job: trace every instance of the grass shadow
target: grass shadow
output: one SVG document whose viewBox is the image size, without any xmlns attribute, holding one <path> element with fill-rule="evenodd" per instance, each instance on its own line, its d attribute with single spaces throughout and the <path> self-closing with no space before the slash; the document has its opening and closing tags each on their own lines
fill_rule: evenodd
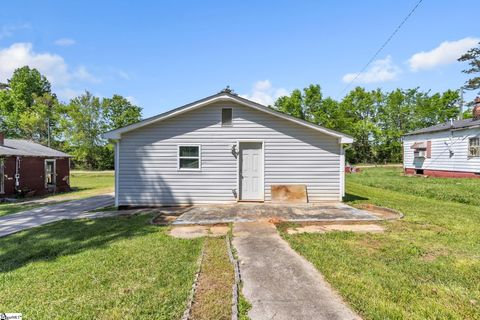
<svg viewBox="0 0 480 320">
<path fill-rule="evenodd" d="M 358 195 L 350 193 L 346 193 L 344 197 L 343 198 L 343 202 L 347 202 L 364 201 L 368 200 L 370 199 L 359 195 Z"/>
<path fill-rule="evenodd" d="M 157 232 L 156 228 L 148 224 L 148 220 L 151 219 L 151 215 L 136 215 L 138 216 L 126 217 L 104 218 L 91 220 L 87 219 L 75 220 L 65 220 L 24 231 L 1 238 L 0 239 L 0 273 L 9 272 L 33 262 L 44 261 L 51 261 L 62 256 L 78 254 L 83 251 L 90 249 L 106 247 L 118 240 L 145 235 L 153 232 Z"/>
</svg>

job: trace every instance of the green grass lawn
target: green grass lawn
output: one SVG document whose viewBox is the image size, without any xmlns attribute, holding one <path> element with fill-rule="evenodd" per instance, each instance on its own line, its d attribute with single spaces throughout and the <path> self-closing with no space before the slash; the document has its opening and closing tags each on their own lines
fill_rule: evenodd
<svg viewBox="0 0 480 320">
<path fill-rule="evenodd" d="M 232 318 L 232 310 L 231 306 L 232 298 L 232 287 L 235 282 L 233 266 L 229 259 L 225 237 L 218 238 L 209 238 L 205 239 L 205 247 L 204 256 L 195 294 L 191 315 L 191 319 L 196 320 L 208 320 L 212 319 L 219 320 L 227 320 Z"/>
<path fill-rule="evenodd" d="M 396 191 L 407 194 L 413 194 L 434 199 L 450 201 L 480 206 L 480 198 L 478 195 L 480 184 L 480 180 L 476 179 L 440 178 L 430 178 L 418 176 L 410 177 L 403 176 L 401 168 L 365 168 L 361 174 L 356 174 L 348 175 L 348 182 Z"/>
<path fill-rule="evenodd" d="M 204 239 L 186 240 L 172 238 L 166 234 L 167 228 L 150 225 L 151 215 L 138 215 L 140 216 L 86 220 L 61 221 L 5 237 L 0 239 L 0 311 L 23 313 L 24 319 L 122 319 L 126 318 L 145 319 L 179 319 L 183 313 L 197 267 L 197 263 Z"/>
<path fill-rule="evenodd" d="M 69 200 L 82 198 L 95 195 L 113 192 L 114 188 L 114 171 L 71 171 L 70 178 L 73 191 L 44 197 L 42 199 L 58 202 Z M 2 216 L 42 206 L 44 204 L 27 204 L 19 202 L 20 203 L 14 203 L 0 204 L 0 216 Z M 22 199 L 28 201 L 35 200 L 35 198 Z"/>
<path fill-rule="evenodd" d="M 344 232 L 336 232 L 321 234 L 282 235 L 292 247 L 312 262 L 360 315 L 367 319 L 480 319 L 480 213 L 479 200 L 480 180 L 442 179 L 410 177 L 401 176 L 401 169 L 385 169 L 374 168 L 363 170 L 362 174 L 348 175 L 347 180 L 348 201 L 353 204 L 365 202 L 392 208 L 403 212 L 406 217 L 402 220 L 384 223 L 387 232 L 378 234 L 359 234 Z"/>
</svg>

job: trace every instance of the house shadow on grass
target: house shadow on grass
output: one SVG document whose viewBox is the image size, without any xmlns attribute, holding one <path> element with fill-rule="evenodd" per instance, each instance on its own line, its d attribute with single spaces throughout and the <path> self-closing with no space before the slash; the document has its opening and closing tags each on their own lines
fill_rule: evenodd
<svg viewBox="0 0 480 320">
<path fill-rule="evenodd" d="M 349 193 L 346 193 L 344 197 L 343 198 L 343 202 L 347 202 L 345 203 L 351 202 L 367 200 L 369 200 L 369 198 L 365 198 L 365 197 Z"/>
<path fill-rule="evenodd" d="M 157 228 L 149 224 L 150 215 L 138 215 L 129 217 L 71 220 L 64 220 L 4 237 L 0 239 L 0 273 L 8 272 L 22 267 L 32 262 L 47 261 L 53 261 L 58 257 L 77 254 L 87 250 L 107 247 L 114 242 L 119 240 L 141 236 L 151 233 L 158 232 Z"/>
</svg>

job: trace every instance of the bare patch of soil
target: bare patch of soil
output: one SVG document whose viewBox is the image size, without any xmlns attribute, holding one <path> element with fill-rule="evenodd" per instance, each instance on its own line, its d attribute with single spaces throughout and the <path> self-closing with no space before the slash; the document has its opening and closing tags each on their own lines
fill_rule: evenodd
<svg viewBox="0 0 480 320">
<path fill-rule="evenodd" d="M 401 219 L 403 216 L 403 214 L 395 210 L 389 208 L 381 207 L 371 204 L 359 204 L 354 206 L 356 207 L 356 208 L 364 210 L 377 216 L 385 220 Z"/>
</svg>

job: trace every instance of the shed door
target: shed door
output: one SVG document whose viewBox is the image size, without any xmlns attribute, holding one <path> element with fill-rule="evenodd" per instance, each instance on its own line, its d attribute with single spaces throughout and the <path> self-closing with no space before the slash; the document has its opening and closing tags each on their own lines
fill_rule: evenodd
<svg viewBox="0 0 480 320">
<path fill-rule="evenodd" d="M 241 142 L 240 145 L 240 197 L 241 200 L 262 200 L 263 188 L 263 181 L 262 177 L 263 173 L 262 162 L 262 157 L 263 151 L 261 142 Z"/>
</svg>

